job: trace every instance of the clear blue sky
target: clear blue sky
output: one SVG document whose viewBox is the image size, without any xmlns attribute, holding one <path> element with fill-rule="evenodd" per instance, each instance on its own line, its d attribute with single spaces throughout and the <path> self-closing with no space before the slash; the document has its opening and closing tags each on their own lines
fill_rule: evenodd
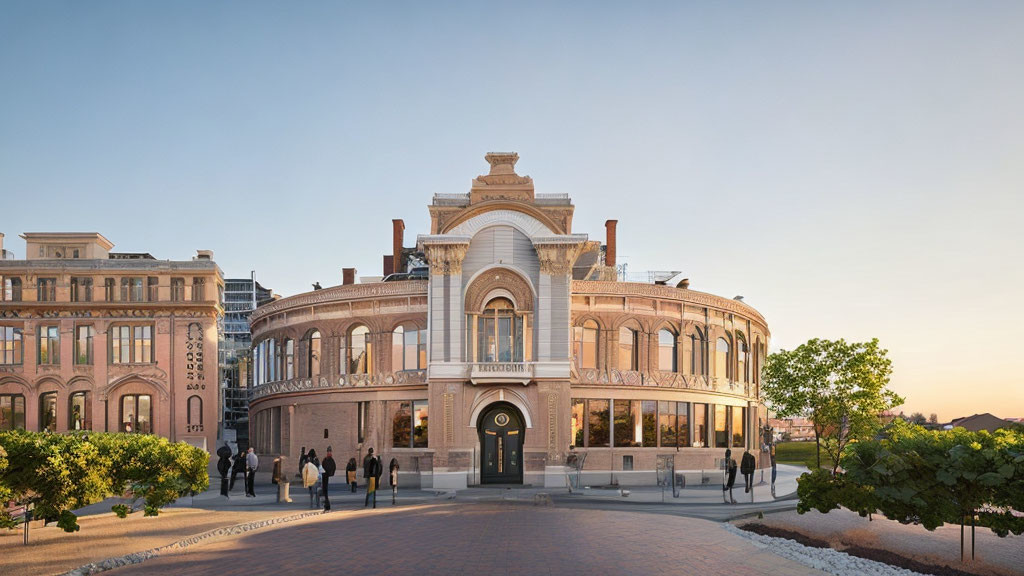
<svg viewBox="0 0 1024 576">
<path fill-rule="evenodd" d="M 509 149 L 520 153 L 519 172 L 533 176 L 539 193 L 570 193 L 577 207 L 574 230 L 602 240 L 604 219 L 619 218 L 619 252 L 632 270 L 679 269 L 690 275 L 693 288 L 729 296 L 741 294 L 768 317 L 776 347 L 791 348 L 811 337 L 880 338 L 895 360 L 894 389 L 908 396 L 907 410 L 937 411 L 943 419 L 981 411 L 1024 417 L 1024 359 L 1020 346 L 1024 185 L 1024 2 L 690 3 L 346 3 L 2 1 L 0 5 L 0 232 L 7 233 L 7 247 L 24 256 L 24 231 L 100 231 L 124 251 L 149 251 L 159 258 L 188 259 L 197 248 L 211 249 L 229 277 L 256 270 L 260 281 L 284 295 L 340 282 L 340 268 L 354 265 L 363 275 L 380 274 L 380 255 L 390 248 L 390 219 L 405 218 L 408 244 L 427 230 L 430 195 L 467 191 L 472 177 L 486 171 L 484 152 Z"/>
</svg>

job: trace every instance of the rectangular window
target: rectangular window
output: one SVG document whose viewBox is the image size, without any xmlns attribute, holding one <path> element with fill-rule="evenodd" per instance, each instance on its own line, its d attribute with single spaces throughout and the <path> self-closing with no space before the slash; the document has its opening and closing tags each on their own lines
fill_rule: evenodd
<svg viewBox="0 0 1024 576">
<path fill-rule="evenodd" d="M 152 408 L 151 397 L 148 395 L 127 395 L 121 397 L 121 421 L 120 432 L 133 433 L 148 434 L 152 432 Z"/>
<path fill-rule="evenodd" d="M 285 342 L 285 377 L 290 380 L 294 378 L 294 340 L 288 338 Z"/>
<path fill-rule="evenodd" d="M 659 401 L 659 427 L 660 443 L 661 447 L 677 447 L 678 432 L 676 406 L 676 402 Z"/>
<path fill-rule="evenodd" d="M 610 400 L 596 400 L 592 399 L 587 401 L 588 413 L 588 447 L 608 447 L 610 443 Z"/>
<path fill-rule="evenodd" d="M 411 446 L 411 402 L 403 401 L 398 403 L 398 409 L 395 414 L 393 420 L 393 447 L 400 448 L 406 448 Z"/>
<path fill-rule="evenodd" d="M 92 295 L 93 279 L 90 277 L 72 277 L 71 282 L 71 302 L 92 302 Z"/>
<path fill-rule="evenodd" d="M 728 406 L 717 404 L 714 407 L 714 420 L 715 440 L 714 447 L 719 448 L 726 448 L 730 447 L 729 430 L 729 413 Z"/>
<path fill-rule="evenodd" d="M 689 446 L 689 420 L 688 416 L 689 404 L 688 402 L 677 402 L 677 414 L 678 446 Z"/>
<path fill-rule="evenodd" d="M 135 326 L 133 336 L 134 353 L 133 362 L 138 363 L 152 363 L 152 328 L 149 326 Z"/>
<path fill-rule="evenodd" d="M 0 397 L 0 431 L 8 430 L 25 429 L 25 399 L 23 395 L 17 394 L 2 394 Z"/>
<path fill-rule="evenodd" d="M 428 447 L 428 402 L 425 400 L 413 402 L 413 448 Z"/>
<path fill-rule="evenodd" d="M 69 406 L 69 430 L 92 430 L 91 407 L 90 395 L 89 392 L 77 392 L 71 395 Z"/>
<path fill-rule="evenodd" d="M 157 277 L 147 277 L 147 301 L 152 302 L 157 302 L 159 299 L 158 291 L 159 285 L 158 287 L 159 281 Z"/>
<path fill-rule="evenodd" d="M 116 286 L 114 278 L 104 278 L 104 300 L 107 302 L 115 302 L 115 286 Z"/>
<path fill-rule="evenodd" d="M 44 326 L 39 328 L 38 349 L 38 364 L 43 365 L 59 365 L 59 327 L 55 326 Z"/>
<path fill-rule="evenodd" d="M 367 421 L 369 402 L 357 402 L 357 443 L 364 443 L 366 436 Z"/>
<path fill-rule="evenodd" d="M 37 281 L 37 300 L 43 302 L 56 302 L 56 278 L 39 278 Z"/>
<path fill-rule="evenodd" d="M 741 448 L 746 446 L 745 437 L 746 408 L 735 406 L 731 408 L 732 412 L 731 424 L 732 426 L 732 446 Z"/>
<path fill-rule="evenodd" d="M 39 405 L 39 430 L 42 432 L 56 432 L 57 428 L 56 415 L 56 410 L 57 396 L 56 392 L 51 392 L 40 395 Z"/>
<path fill-rule="evenodd" d="M 116 364 L 141 363 L 153 363 L 153 329 L 151 325 L 137 326 L 128 326 L 120 325 L 111 327 L 110 332 L 110 355 L 111 363 Z"/>
<path fill-rule="evenodd" d="M 584 447 L 585 419 L 585 401 L 581 399 L 572 399 L 570 439 L 571 438 L 572 446 L 579 447 Z"/>
<path fill-rule="evenodd" d="M 614 430 L 614 447 L 633 447 L 642 445 L 642 421 L 640 401 L 622 400 L 613 400 L 614 416 L 613 429 Z"/>
<path fill-rule="evenodd" d="M 21 365 L 23 360 L 22 329 L 9 326 L 0 326 L 0 365 Z"/>
<path fill-rule="evenodd" d="M 707 409 L 708 405 L 703 403 L 693 403 L 693 422 L 694 436 L 692 444 L 693 447 L 705 447 L 708 437 L 707 414 Z"/>
<path fill-rule="evenodd" d="M 642 446 L 647 447 L 657 447 L 658 434 L 657 433 L 657 401 L 641 401 L 642 427 Z"/>
<path fill-rule="evenodd" d="M 5 301 L 13 301 L 17 302 L 22 300 L 22 283 L 20 278 L 6 276 L 4 277 L 0 277 L 0 300 Z"/>
<path fill-rule="evenodd" d="M 192 302 L 201 302 L 205 300 L 205 279 L 201 277 L 193 277 L 192 294 Z"/>
<path fill-rule="evenodd" d="M 144 301 L 143 279 L 140 277 L 127 277 L 121 279 L 121 301 L 141 302 Z"/>
<path fill-rule="evenodd" d="M 93 349 L 94 327 L 90 325 L 76 327 L 75 352 L 75 365 L 93 365 Z"/>
<path fill-rule="evenodd" d="M 171 278 L 171 301 L 178 302 L 184 301 L 184 286 L 185 288 L 184 278 Z"/>
</svg>

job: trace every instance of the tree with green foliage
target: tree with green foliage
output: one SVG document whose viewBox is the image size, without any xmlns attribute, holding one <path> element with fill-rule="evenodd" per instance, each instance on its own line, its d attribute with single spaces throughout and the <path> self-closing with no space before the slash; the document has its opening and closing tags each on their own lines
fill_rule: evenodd
<svg viewBox="0 0 1024 576">
<path fill-rule="evenodd" d="M 209 456 L 205 451 L 182 443 L 173 443 L 164 438 L 148 435 L 79 432 L 68 434 L 37 433 L 20 431 L 0 432 L 0 453 L 6 454 L 6 460 L 0 463 L 0 501 L 12 500 L 34 506 L 34 516 L 48 520 L 56 520 L 61 528 L 70 532 L 78 530 L 77 518 L 71 511 L 110 496 L 130 496 L 135 500 L 142 499 L 145 504 L 145 516 L 156 516 L 160 509 L 182 495 L 206 490 L 209 482 L 207 467 Z M 15 523 L 3 509 L 0 525 L 11 527 Z"/>
<path fill-rule="evenodd" d="M 798 487 L 798 513 L 814 509 L 824 513 L 842 506 L 865 516 L 879 512 L 888 518 L 905 524 L 916 523 L 931 531 L 946 523 L 959 523 L 961 527 L 961 548 L 963 552 L 963 532 L 965 524 L 987 526 L 1000 536 L 1024 533 L 1024 447 L 1024 434 L 1010 430 L 971 432 L 959 427 L 949 431 L 931 431 L 897 419 L 886 429 L 884 438 L 858 442 L 848 446 L 842 457 L 843 472 L 835 475 L 820 470 L 800 477 Z"/>
<path fill-rule="evenodd" d="M 768 356 L 762 377 L 764 395 L 780 418 L 805 415 L 813 421 L 817 454 L 817 467 L 821 466 L 821 451 L 823 447 L 833 463 L 832 472 L 837 473 L 841 453 L 852 440 L 870 438 L 880 427 L 879 415 L 884 411 L 903 403 L 903 399 L 887 388 L 892 370 L 886 350 L 881 348 L 877 339 L 862 343 L 813 339 L 791 351 L 783 350 Z"/>
</svg>

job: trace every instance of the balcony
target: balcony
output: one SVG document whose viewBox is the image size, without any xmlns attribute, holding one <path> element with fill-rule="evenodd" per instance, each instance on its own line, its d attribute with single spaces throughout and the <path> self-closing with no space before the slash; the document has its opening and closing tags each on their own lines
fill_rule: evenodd
<svg viewBox="0 0 1024 576">
<path fill-rule="evenodd" d="M 471 364 L 470 379 L 473 384 L 506 383 L 515 382 L 526 385 L 534 378 L 534 364 L 529 362 L 477 362 Z"/>
</svg>

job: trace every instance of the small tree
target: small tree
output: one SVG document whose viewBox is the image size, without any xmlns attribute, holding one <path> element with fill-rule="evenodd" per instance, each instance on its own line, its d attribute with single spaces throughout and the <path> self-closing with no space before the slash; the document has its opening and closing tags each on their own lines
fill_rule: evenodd
<svg viewBox="0 0 1024 576">
<path fill-rule="evenodd" d="M 923 413 L 919 412 L 915 412 L 910 415 L 909 420 L 910 423 L 918 425 L 923 425 L 927 423 L 926 418 Z"/>
<path fill-rule="evenodd" d="M 821 467 L 821 448 L 825 449 L 832 462 L 833 475 L 838 469 L 841 454 L 851 440 L 871 437 L 880 425 L 878 417 L 884 411 L 903 403 L 903 399 L 887 388 L 892 368 L 886 350 L 880 348 L 877 338 L 865 343 L 849 343 L 841 339 L 837 341 L 813 339 L 791 351 L 785 350 L 769 355 L 764 369 L 763 390 L 766 398 L 781 418 L 805 414 L 813 421 L 817 454 L 817 466 Z"/>
<path fill-rule="evenodd" d="M 931 413 L 928 418 L 928 424 L 935 425 L 936 425 L 940 422 L 938 422 L 938 417 L 936 413 Z"/>
</svg>

